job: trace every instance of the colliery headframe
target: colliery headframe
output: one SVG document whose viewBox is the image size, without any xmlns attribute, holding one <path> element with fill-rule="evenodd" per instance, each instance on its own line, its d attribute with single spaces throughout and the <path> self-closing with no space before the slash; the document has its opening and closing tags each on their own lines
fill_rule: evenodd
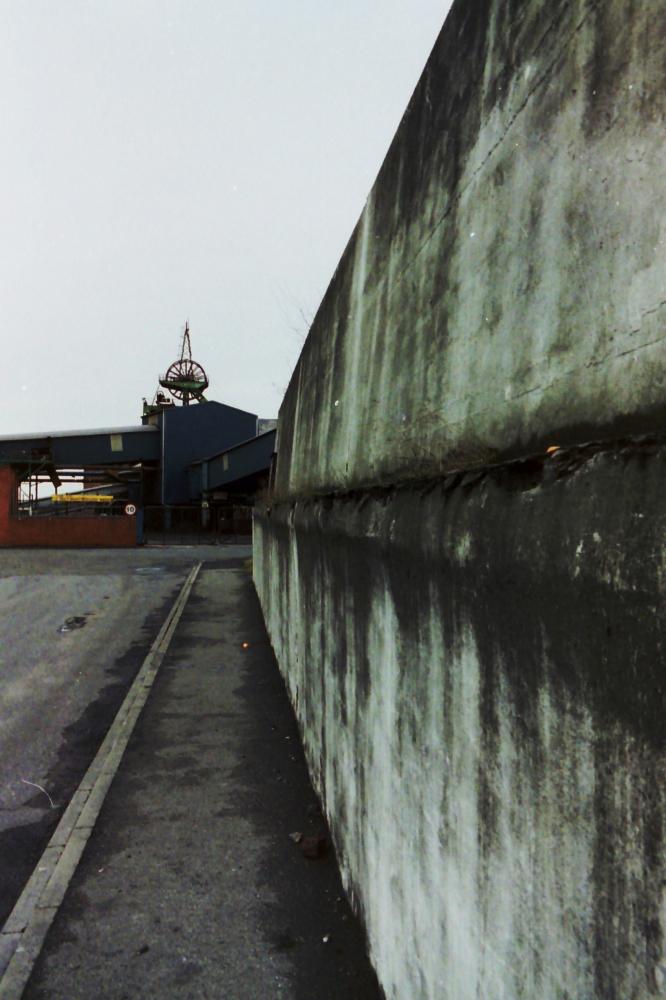
<svg viewBox="0 0 666 1000">
<path fill-rule="evenodd" d="M 256 414 L 204 397 L 210 381 L 202 365 L 193 359 L 189 326 L 186 322 L 179 357 L 159 379 L 159 387 L 150 404 L 145 399 L 140 425 L 48 432 L 0 437 L 0 546 L 123 546 L 139 544 L 156 535 L 171 540 L 200 538 L 208 540 L 249 531 L 251 506 L 258 491 L 266 486 L 275 440 L 275 420 L 260 420 Z"/>
</svg>

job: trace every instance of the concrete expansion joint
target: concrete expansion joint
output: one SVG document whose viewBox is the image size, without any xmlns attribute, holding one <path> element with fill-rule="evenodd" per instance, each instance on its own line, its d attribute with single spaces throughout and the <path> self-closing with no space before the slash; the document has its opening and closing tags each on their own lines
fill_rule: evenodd
<svg viewBox="0 0 666 1000">
<path fill-rule="evenodd" d="M 420 477 L 404 478 L 400 482 L 361 484 L 352 488 L 319 492 L 311 491 L 286 498 L 275 497 L 260 514 L 270 516 L 271 510 L 283 508 L 293 514 L 299 508 L 337 503 L 357 503 L 361 501 L 386 501 L 406 492 L 425 494 L 441 486 L 447 492 L 458 487 L 469 488 L 487 478 L 493 478 L 499 486 L 509 481 L 514 473 L 521 476 L 528 470 L 537 478 L 540 470 L 545 484 L 574 473 L 598 455 L 605 454 L 644 455 L 666 447 L 666 434 L 657 432 L 604 438 L 582 442 L 557 444 L 558 434 L 554 432 L 552 444 L 542 451 L 527 453 L 495 463 L 453 467 L 438 476 L 426 478 Z"/>
<path fill-rule="evenodd" d="M 152 685 L 201 567 L 200 563 L 193 567 L 164 623 L 94 759 L 64 812 L 57 827 L 15 906 L 0 932 L 0 1000 L 20 1000 L 42 948 L 45 938 L 67 890 L 80 860 L 146 699 L 145 688 Z M 151 664 L 150 685 L 145 684 L 145 663 Z"/>
</svg>

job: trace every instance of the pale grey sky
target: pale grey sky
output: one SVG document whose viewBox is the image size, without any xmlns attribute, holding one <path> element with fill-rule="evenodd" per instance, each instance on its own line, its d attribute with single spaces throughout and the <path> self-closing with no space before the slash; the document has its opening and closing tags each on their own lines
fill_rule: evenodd
<svg viewBox="0 0 666 1000">
<path fill-rule="evenodd" d="M 23 0 L 0 0 L 0 119 L 3 127 L 0 166 L 0 294 L 3 328 L 0 373 L 0 434 L 138 422 L 142 395 L 152 399 L 158 377 L 177 356 L 182 327 L 189 316 L 194 357 L 206 367 L 211 383 L 209 397 L 268 416 L 275 416 L 306 331 L 302 315 L 313 316 L 346 243 L 451 4 L 447 0 Z"/>
</svg>

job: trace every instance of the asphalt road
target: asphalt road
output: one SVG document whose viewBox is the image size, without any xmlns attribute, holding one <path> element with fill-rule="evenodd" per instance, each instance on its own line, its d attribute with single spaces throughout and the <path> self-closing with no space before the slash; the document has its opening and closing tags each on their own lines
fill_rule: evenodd
<svg viewBox="0 0 666 1000">
<path fill-rule="evenodd" d="M 146 548 L 131 550 L 0 550 L 0 925 L 4 922 L 65 807 L 101 741 L 192 564 L 203 559 L 211 564 L 240 565 L 250 554 L 250 546 Z"/>
<path fill-rule="evenodd" d="M 249 572 L 204 562 L 65 896 L 25 990 L 23 1000 L 296 1000 L 380 1000 L 381 993 L 366 953 L 364 935 L 345 898 L 328 828 L 311 785 L 295 718 L 266 633 L 259 604 Z"/>
</svg>

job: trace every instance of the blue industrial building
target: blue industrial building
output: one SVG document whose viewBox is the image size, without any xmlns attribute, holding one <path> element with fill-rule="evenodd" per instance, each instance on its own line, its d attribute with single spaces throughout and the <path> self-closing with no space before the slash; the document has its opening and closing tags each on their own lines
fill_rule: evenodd
<svg viewBox="0 0 666 1000">
<path fill-rule="evenodd" d="M 141 425 L 20 435 L 0 437 L 0 463 L 23 467 L 27 473 L 37 473 L 57 484 L 58 470 L 79 475 L 83 469 L 87 477 L 116 479 L 122 469 L 125 481 L 140 486 L 139 492 L 133 491 L 133 498 L 144 504 L 159 505 L 187 504 L 202 498 L 202 490 L 191 491 L 191 466 L 257 436 L 258 415 L 214 401 L 203 401 L 192 405 L 152 407 Z"/>
<path fill-rule="evenodd" d="M 192 498 L 239 497 L 253 497 L 260 490 L 268 485 L 269 472 L 275 448 L 276 430 L 270 429 L 250 439 L 234 445 L 219 453 L 204 459 L 194 461 L 189 468 L 189 493 Z"/>
<path fill-rule="evenodd" d="M 220 452 L 248 439 L 256 437 L 258 415 L 214 401 L 207 401 L 182 407 L 166 406 L 144 417 L 145 425 L 157 427 L 160 440 L 159 478 L 158 482 L 148 469 L 144 477 L 144 502 L 148 503 L 168 505 L 186 504 L 201 498 L 201 494 L 193 495 L 190 489 L 189 467 L 209 455 Z"/>
<path fill-rule="evenodd" d="M 139 540 L 155 535 L 170 538 L 174 535 L 219 534 L 249 530 L 250 507 L 258 490 L 267 483 L 275 438 L 274 429 L 258 435 L 258 415 L 219 402 L 202 400 L 182 407 L 164 399 L 146 408 L 140 425 L 0 437 L 0 466 L 11 466 L 25 487 L 14 501 L 17 516 L 61 516 L 74 512 L 74 502 L 61 504 L 44 495 L 46 482 L 56 491 L 64 484 L 79 484 L 77 500 L 102 493 L 113 498 L 114 510 L 122 510 L 128 502 L 137 510 Z M 90 516 L 108 513 L 110 508 L 90 507 Z M 82 513 L 82 503 L 76 504 L 76 516 Z"/>
<path fill-rule="evenodd" d="M 203 397 L 210 383 L 202 366 L 192 359 L 189 328 L 186 323 L 180 356 L 159 379 L 160 389 L 150 405 L 145 399 L 140 425 L 0 437 L 0 467 L 6 467 L 12 484 L 9 517 L 48 517 L 89 512 L 90 517 L 122 510 L 137 517 L 137 536 L 143 539 L 144 529 L 168 535 L 178 526 L 185 533 L 201 529 L 221 533 L 242 521 L 246 531 L 249 527 L 249 510 L 258 491 L 267 483 L 275 442 L 274 421 L 259 420 L 256 414 Z M 64 494 L 45 496 L 49 482 L 56 494 L 62 485 L 69 484 Z"/>
<path fill-rule="evenodd" d="M 137 463 L 159 463 L 161 455 L 158 427 L 147 425 L 117 427 L 48 432 L 0 437 L 0 463 L 59 469 L 84 469 L 91 466 L 133 465 Z"/>
</svg>

